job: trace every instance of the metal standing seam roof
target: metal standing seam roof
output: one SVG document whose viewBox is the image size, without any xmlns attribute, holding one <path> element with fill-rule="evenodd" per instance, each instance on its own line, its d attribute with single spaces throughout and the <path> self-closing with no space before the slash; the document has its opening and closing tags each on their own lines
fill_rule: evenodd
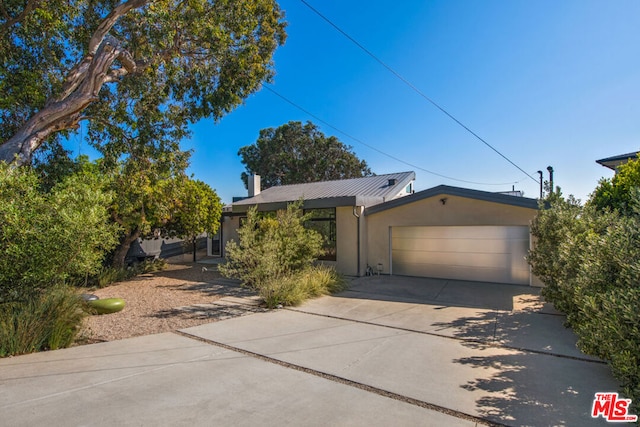
<svg viewBox="0 0 640 427">
<path fill-rule="evenodd" d="M 396 197 L 409 183 L 415 180 L 415 172 L 404 172 L 349 179 L 288 185 L 270 187 L 253 197 L 247 198 L 233 203 L 234 211 L 246 210 L 249 206 L 260 205 L 264 207 L 274 204 L 273 208 L 279 207 L 283 203 L 292 202 L 302 199 L 306 201 L 324 201 L 327 207 L 332 204 L 338 206 L 363 204 L 369 206 L 381 203 Z M 389 180 L 395 180 L 395 184 L 389 186 Z"/>
</svg>

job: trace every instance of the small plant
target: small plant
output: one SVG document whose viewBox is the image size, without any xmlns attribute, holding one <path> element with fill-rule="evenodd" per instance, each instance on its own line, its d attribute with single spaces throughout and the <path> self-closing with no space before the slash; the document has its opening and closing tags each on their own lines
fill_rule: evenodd
<svg viewBox="0 0 640 427">
<path fill-rule="evenodd" d="M 124 281 L 132 278 L 140 274 L 161 271 L 165 269 L 167 265 L 166 261 L 159 259 L 155 259 L 151 260 L 145 260 L 145 261 L 126 268 L 103 267 L 96 276 L 95 276 L 88 281 L 88 285 L 102 288 L 110 285 L 114 283 Z"/>
<path fill-rule="evenodd" d="M 138 274 L 147 273 L 161 271 L 167 268 L 167 262 L 160 258 L 153 258 L 155 259 L 146 260 L 137 266 L 142 272 Z"/>
<path fill-rule="evenodd" d="M 37 351 L 50 350 L 68 347 L 73 343 L 80 330 L 81 322 L 86 315 L 80 298 L 73 288 L 66 286 L 58 286 L 48 289 L 40 295 L 24 301 L 0 304 L 0 357 L 29 353 Z"/>
<path fill-rule="evenodd" d="M 279 305 L 288 306 L 296 306 L 308 299 L 341 291 L 346 288 L 346 283 L 343 277 L 336 272 L 334 268 L 322 265 L 316 265 L 308 268 L 300 272 L 285 277 L 279 280 L 268 281 L 259 291 L 260 294 L 269 308 L 274 308 Z"/>
</svg>

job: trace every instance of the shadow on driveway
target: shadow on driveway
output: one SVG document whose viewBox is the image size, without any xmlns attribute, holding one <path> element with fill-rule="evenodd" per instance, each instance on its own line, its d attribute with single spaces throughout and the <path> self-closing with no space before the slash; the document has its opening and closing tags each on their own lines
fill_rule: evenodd
<svg viewBox="0 0 640 427">
<path fill-rule="evenodd" d="M 451 355 L 451 363 L 478 370 L 476 375 L 459 383 L 460 389 L 482 395 L 475 400 L 476 412 L 484 418 L 509 425 L 606 425 L 603 420 L 590 418 L 591 405 L 596 392 L 617 390 L 618 386 L 606 364 L 579 351 L 576 346 L 577 339 L 571 330 L 564 326 L 565 318 L 542 300 L 539 289 L 526 286 L 395 276 L 376 276 L 354 279 L 348 291 L 333 296 L 335 306 L 340 310 L 339 317 L 361 316 L 370 307 L 380 315 L 367 319 L 361 317 L 353 320 L 390 327 L 396 327 L 459 340 L 461 345 L 477 353 L 472 356 Z M 482 351 L 491 347 L 506 350 L 495 352 Z M 386 312 L 381 309 L 384 301 L 396 304 L 387 306 Z"/>
<path fill-rule="evenodd" d="M 551 307 L 541 302 L 539 288 L 525 286 L 431 278 L 425 278 L 402 276 L 371 276 L 354 279 L 351 283 L 347 292 L 335 295 L 339 297 L 349 297 L 390 301 L 449 306 L 468 307 L 510 311 L 516 309 L 521 309 L 525 305 L 542 310 L 553 312 Z"/>
</svg>

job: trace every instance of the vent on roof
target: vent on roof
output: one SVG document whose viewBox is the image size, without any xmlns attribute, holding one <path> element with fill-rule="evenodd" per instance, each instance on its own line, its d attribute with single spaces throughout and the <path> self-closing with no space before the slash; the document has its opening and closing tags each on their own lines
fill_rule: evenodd
<svg viewBox="0 0 640 427">
<path fill-rule="evenodd" d="M 388 180 L 388 185 L 391 186 L 395 185 L 396 183 L 396 179 L 392 178 Z"/>
</svg>

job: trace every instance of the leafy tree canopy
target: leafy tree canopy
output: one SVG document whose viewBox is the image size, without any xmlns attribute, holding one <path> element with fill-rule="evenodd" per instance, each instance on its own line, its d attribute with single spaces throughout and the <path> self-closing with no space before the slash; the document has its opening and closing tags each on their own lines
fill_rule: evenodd
<svg viewBox="0 0 640 427">
<path fill-rule="evenodd" d="M 597 187 L 591 195 L 588 204 L 600 210 L 615 210 L 624 215 L 631 215 L 636 207 L 633 205 L 637 202 L 636 193 L 640 188 L 640 159 L 635 159 L 619 166 L 614 177 L 610 179 L 602 179 Z"/>
<path fill-rule="evenodd" d="M 111 257 L 112 267 L 123 268 L 128 249 L 136 239 L 161 236 L 172 237 L 191 238 L 203 232 L 216 233 L 221 213 L 221 203 L 219 197 L 207 184 L 187 177 L 184 171 L 188 165 L 189 152 L 157 149 L 154 144 L 136 144 L 129 146 L 133 151 L 127 156 L 119 160 L 103 158 L 91 164 L 85 156 L 74 160 L 70 159 L 68 152 L 55 145 L 37 156 L 34 169 L 40 178 L 40 188 L 50 188 L 80 170 L 91 170 L 103 177 L 99 183 L 100 188 L 112 195 L 108 208 L 111 221 L 117 224 L 120 230 L 119 243 Z"/>
<path fill-rule="evenodd" d="M 109 218 L 108 207 L 112 200 L 111 193 L 102 190 L 102 177 L 87 168 L 67 176 L 48 191 L 41 191 L 36 173 L 28 168 L 12 168 L 0 162 L 0 249 L 0 303 L 25 300 L 45 290 L 68 280 L 97 272 L 105 253 L 115 246 L 117 239 L 117 228 Z"/>
<path fill-rule="evenodd" d="M 199 234 L 205 232 L 213 234 L 218 231 L 222 209 L 222 204 L 220 199 L 216 192 L 208 185 L 202 181 L 186 178 L 179 181 L 179 195 L 176 208 L 172 219 L 166 227 L 172 233 L 183 238 L 194 238 Z"/>
<path fill-rule="evenodd" d="M 5 0 L 0 3 L 0 109 L 0 160 L 13 161 L 23 164 L 30 162 L 33 154 L 45 141 L 58 138 L 78 127 L 81 121 L 87 121 L 89 141 L 113 156 L 126 152 L 127 145 L 133 140 L 152 141 L 169 144 L 188 134 L 187 124 L 206 117 L 219 118 L 238 105 L 273 75 L 272 57 L 275 49 L 285 41 L 283 15 L 275 0 L 236 0 L 232 1 L 198 0 L 181 1 L 173 0 Z"/>
<path fill-rule="evenodd" d="M 258 139 L 255 144 L 243 147 L 238 151 L 246 170 L 241 176 L 247 188 L 248 176 L 252 174 L 257 174 L 261 176 L 261 184 L 263 188 L 281 185 L 353 178 L 373 175 L 365 160 L 361 160 L 351 151 L 351 147 L 346 145 L 333 136 L 326 137 L 315 124 L 308 122 L 304 125 L 300 122 L 292 121 L 277 128 L 269 128 L 261 130 Z"/>
</svg>

